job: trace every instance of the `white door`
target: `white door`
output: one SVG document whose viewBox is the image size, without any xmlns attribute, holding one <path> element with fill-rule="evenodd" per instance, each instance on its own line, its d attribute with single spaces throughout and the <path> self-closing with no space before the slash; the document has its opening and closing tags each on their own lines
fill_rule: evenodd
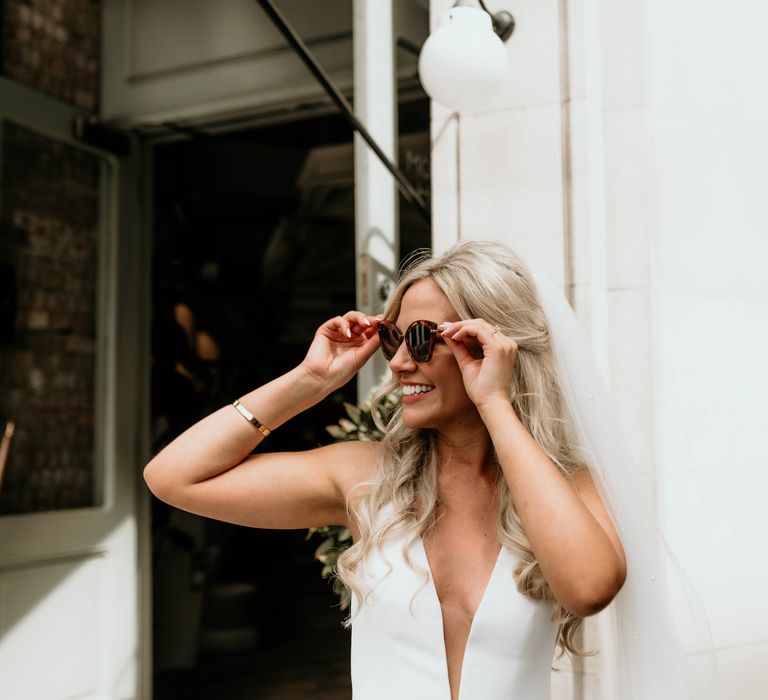
<svg viewBox="0 0 768 700">
<path fill-rule="evenodd" d="M 0 431 L 13 420 L 14 436 L 6 439 L 7 459 L 0 489 L 0 698 L 18 700 L 51 700 L 67 698 L 139 698 L 140 630 L 136 502 L 136 484 L 145 433 L 139 409 L 144 399 L 140 348 L 146 336 L 140 323 L 146 276 L 137 270 L 142 245 L 119 203 L 131 190 L 135 157 L 116 158 L 78 144 L 69 134 L 75 112 L 58 101 L 0 78 L 0 269 L 4 279 L 0 347 Z"/>
</svg>

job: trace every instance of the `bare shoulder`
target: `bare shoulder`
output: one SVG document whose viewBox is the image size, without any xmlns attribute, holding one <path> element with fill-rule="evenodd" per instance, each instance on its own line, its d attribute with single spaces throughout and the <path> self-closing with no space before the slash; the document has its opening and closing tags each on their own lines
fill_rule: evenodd
<svg viewBox="0 0 768 700">
<path fill-rule="evenodd" d="M 340 519 L 351 531 L 354 543 L 360 539 L 360 531 L 351 507 L 371 490 L 372 481 L 376 475 L 382 451 L 382 443 L 371 441 L 349 441 L 332 444 L 326 448 L 326 469 L 334 483 L 334 487 L 342 504 L 344 514 Z"/>
<path fill-rule="evenodd" d="M 327 468 L 341 496 L 346 500 L 353 491 L 360 490 L 366 490 L 365 482 L 369 482 L 375 477 L 382 449 L 381 443 L 373 441 L 345 441 L 331 444 L 324 448 Z"/>
</svg>

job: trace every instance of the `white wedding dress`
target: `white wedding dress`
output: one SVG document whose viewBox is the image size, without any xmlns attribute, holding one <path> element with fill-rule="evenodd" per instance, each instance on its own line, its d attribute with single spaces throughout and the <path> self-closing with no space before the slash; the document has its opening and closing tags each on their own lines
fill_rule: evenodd
<svg viewBox="0 0 768 700">
<path fill-rule="evenodd" d="M 369 587 L 379 583 L 362 607 L 352 597 L 351 671 L 354 700 L 450 700 L 450 696 L 441 607 L 431 575 L 425 587 L 419 573 L 409 568 L 403 557 L 404 538 L 398 537 L 387 541 L 380 552 L 374 549 L 365 563 L 363 579 Z M 463 661 L 458 700 L 550 700 L 550 675 L 558 626 L 550 622 L 551 602 L 530 600 L 518 592 L 512 574 L 517 556 L 502 547 L 471 626 Z M 430 570 L 423 543 L 420 538 L 410 550 L 412 559 L 420 566 Z M 387 559 L 391 562 L 392 570 L 388 575 Z"/>
</svg>

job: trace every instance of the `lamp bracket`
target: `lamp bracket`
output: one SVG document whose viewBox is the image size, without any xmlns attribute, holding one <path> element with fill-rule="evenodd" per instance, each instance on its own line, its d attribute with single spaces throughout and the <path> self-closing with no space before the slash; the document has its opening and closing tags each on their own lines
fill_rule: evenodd
<svg viewBox="0 0 768 700">
<path fill-rule="evenodd" d="M 502 42 L 506 42 L 513 33 L 515 26 L 515 20 L 511 13 L 505 10 L 501 10 L 494 13 L 488 10 L 483 0 L 478 0 L 481 7 L 485 12 L 491 16 L 493 29 Z M 454 7 L 463 7 L 472 6 L 475 4 L 470 0 L 456 0 Z"/>
</svg>

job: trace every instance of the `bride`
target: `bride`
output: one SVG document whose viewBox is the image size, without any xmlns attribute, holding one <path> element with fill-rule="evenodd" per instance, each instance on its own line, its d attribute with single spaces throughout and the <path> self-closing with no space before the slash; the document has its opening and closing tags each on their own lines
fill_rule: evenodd
<svg viewBox="0 0 768 700">
<path fill-rule="evenodd" d="M 633 565 L 655 566 L 653 536 L 635 516 L 640 499 L 617 435 L 605 435 L 608 393 L 582 357 L 579 367 L 567 367 L 568 351 L 555 337 L 565 331 L 565 345 L 583 349 L 567 304 L 541 278 L 533 276 L 516 252 L 497 242 L 462 242 L 437 258 L 416 258 L 402 275 L 380 318 L 353 311 L 329 320 L 319 328 L 302 364 L 202 420 L 165 447 L 143 472 L 150 489 L 162 500 L 198 515 L 258 528 L 305 528 L 330 524 L 349 526 L 354 544 L 338 558 L 337 575 L 354 593 L 349 624 L 352 630 L 352 687 L 356 700 L 450 698 L 451 700 L 544 700 L 550 697 L 550 670 L 555 649 L 575 655 L 589 653 L 577 644 L 575 633 L 585 618 L 617 601 L 617 653 L 626 655 L 629 633 L 643 645 L 643 660 L 657 654 L 663 665 L 639 668 L 625 657 L 615 673 L 614 698 L 688 698 L 674 635 L 667 636 L 663 598 L 652 585 L 633 584 Z M 381 391 L 402 396 L 399 407 L 383 426 L 385 438 L 380 442 L 343 442 L 303 452 L 250 454 L 269 433 L 348 382 L 379 348 L 389 363 L 393 379 Z M 619 504 L 618 493 L 635 493 L 639 498 Z M 656 615 L 653 628 L 644 627 L 644 616 Z M 651 640 L 646 631 L 665 635 Z"/>
</svg>

